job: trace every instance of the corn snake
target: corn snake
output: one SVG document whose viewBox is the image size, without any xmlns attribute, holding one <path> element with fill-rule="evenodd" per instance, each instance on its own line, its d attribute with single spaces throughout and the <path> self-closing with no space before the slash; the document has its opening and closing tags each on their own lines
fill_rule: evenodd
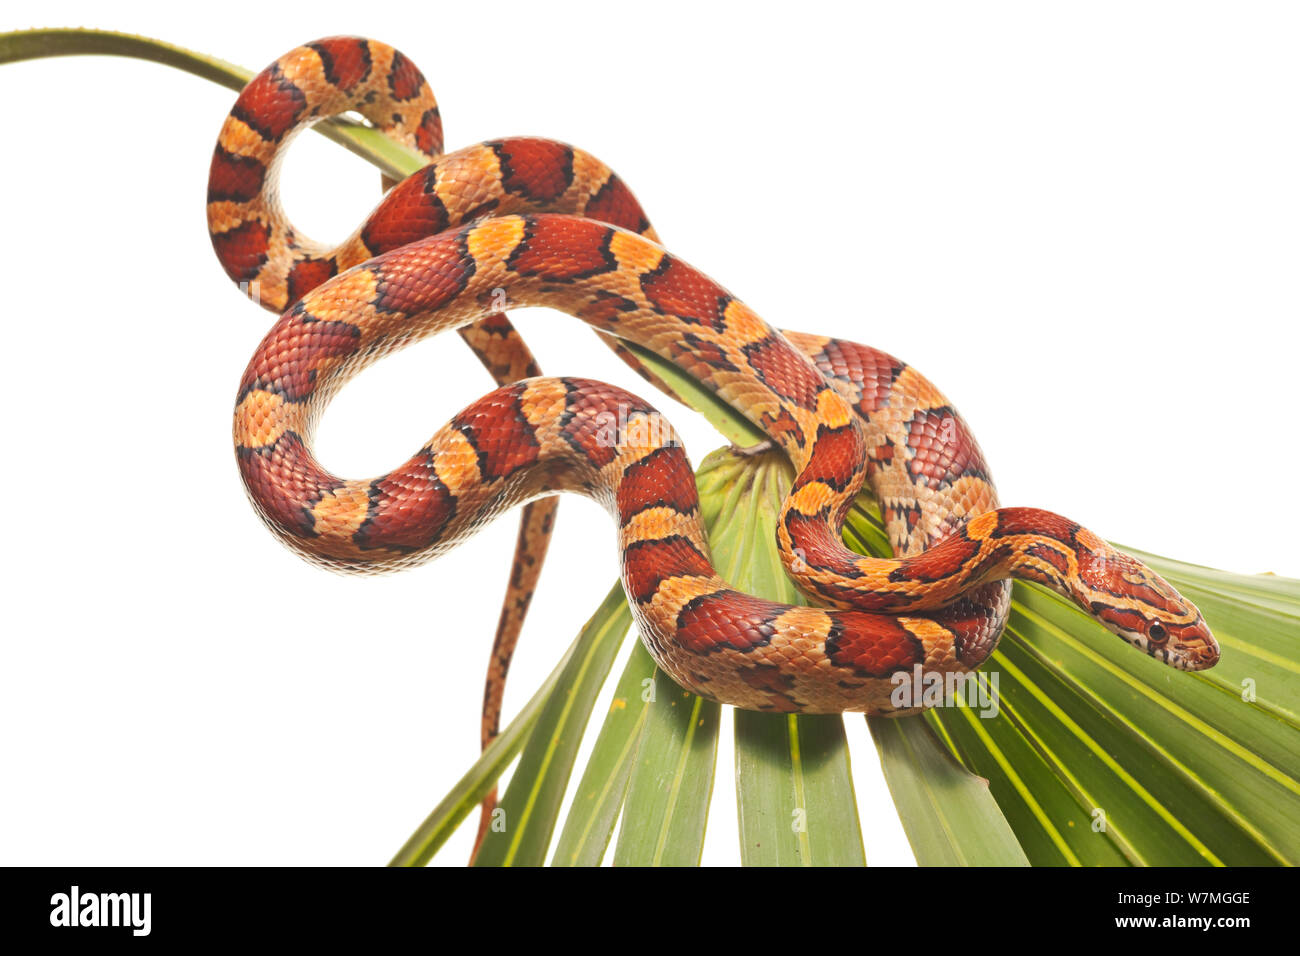
<svg viewBox="0 0 1300 956">
<path fill-rule="evenodd" d="M 991 654 L 1006 621 L 1010 576 L 1039 581 L 1066 595 L 1124 639 L 1177 668 L 1212 667 L 1219 649 L 1198 611 L 1151 571 L 1073 522 L 1041 510 L 1000 508 L 981 452 L 953 407 L 914 369 L 864 345 L 798 333 L 778 333 L 712 280 L 664 250 L 631 192 L 606 166 L 581 150 L 539 139 L 501 140 L 442 156 L 437 104 L 409 59 L 375 41 L 333 38 L 295 49 L 250 82 L 223 128 L 209 179 L 209 222 L 218 256 L 234 280 L 257 285 L 263 304 L 285 312 L 259 348 L 241 384 L 234 423 L 239 464 L 250 497 L 272 530 L 303 557 L 340 570 L 368 571 L 407 566 L 444 552 L 513 503 L 544 504 L 558 490 L 587 494 L 606 504 L 618 523 L 622 576 L 643 639 L 664 671 L 689 690 L 738 707 L 776 711 L 898 713 L 889 702 L 893 676 L 920 664 L 928 671 L 971 671 Z M 659 413 L 629 392 L 586 379 L 542 379 L 500 310 L 502 290 L 507 308 L 541 304 L 577 316 L 602 333 L 632 340 L 685 369 L 757 424 L 793 460 L 799 475 L 782 512 L 778 545 L 791 578 L 822 607 L 781 606 L 730 590 L 710 567 L 691 467 Z M 374 481 L 345 481 L 327 473 L 310 454 L 311 430 L 332 394 L 370 362 L 417 339 L 456 327 L 503 386 L 461 412 L 406 464 Z M 298 237 L 280 208 L 274 187 L 277 162 L 292 135 L 312 121 L 355 108 L 386 133 L 430 158 L 429 166 L 396 186 L 354 235 L 334 249 Z M 879 498 L 897 560 L 867 559 L 844 548 L 838 534 L 846 509 L 864 482 Z M 549 516 L 525 516 L 520 553 L 547 536 Z"/>
</svg>

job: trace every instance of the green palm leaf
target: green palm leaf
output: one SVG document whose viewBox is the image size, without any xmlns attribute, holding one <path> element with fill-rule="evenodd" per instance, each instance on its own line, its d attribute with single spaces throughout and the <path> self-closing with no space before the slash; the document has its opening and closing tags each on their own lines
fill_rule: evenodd
<svg viewBox="0 0 1300 956">
<path fill-rule="evenodd" d="M 616 585 L 578 637 L 575 648 L 531 732 L 518 767 L 494 815 L 494 822 L 474 860 L 477 866 L 541 865 L 545 859 L 580 742 L 596 699 L 632 622 L 621 586 Z"/>
<path fill-rule="evenodd" d="M 655 694 L 649 703 L 629 783 L 614 858 L 615 866 L 698 865 L 701 856 L 713 783 L 721 707 L 688 693 L 660 674 L 655 679 Z"/>
<path fill-rule="evenodd" d="M 879 752 L 886 779 L 899 811 L 901 822 L 920 865 L 1026 866 L 1030 863 L 998 805 L 989 792 L 988 781 L 974 775 L 960 766 L 923 720 L 912 718 L 870 718 L 871 734 Z"/>
<path fill-rule="evenodd" d="M 554 866 L 596 866 L 602 860 L 622 810 L 628 781 L 649 711 L 647 705 L 655 684 L 656 664 L 638 641 L 617 685 L 611 707 L 597 739 L 569 811 L 552 860 Z"/>
<path fill-rule="evenodd" d="M 1032 863 L 1082 865 L 1234 865 L 1296 862 L 1300 850 L 1300 730 L 1291 705 L 1297 696 L 1295 635 L 1300 631 L 1300 582 L 1214 572 L 1143 554 L 1153 566 L 1200 606 L 1225 648 L 1223 661 L 1212 671 L 1184 675 L 1136 653 L 1064 599 L 1040 587 L 1016 582 L 1008 630 L 984 672 L 1000 677 L 1001 711 L 995 720 L 980 720 L 964 707 L 931 711 L 925 718 L 971 771 L 984 777 Z M 861 538 L 882 532 L 877 514 L 858 508 L 849 521 Z M 1249 598 L 1261 594 L 1269 607 Z"/>
<path fill-rule="evenodd" d="M 747 865 L 865 865 L 865 859 L 842 717 L 765 714 L 735 710 L 734 714 L 735 776 L 742 861 Z M 787 603 L 805 603 L 786 575 L 773 545 L 780 508 L 792 480 L 792 471 L 784 456 L 774 450 L 755 457 L 720 450 L 704 459 L 698 478 L 714 561 L 723 577 L 741 589 Z M 686 383 L 674 384 L 679 394 L 687 390 Z"/>
</svg>

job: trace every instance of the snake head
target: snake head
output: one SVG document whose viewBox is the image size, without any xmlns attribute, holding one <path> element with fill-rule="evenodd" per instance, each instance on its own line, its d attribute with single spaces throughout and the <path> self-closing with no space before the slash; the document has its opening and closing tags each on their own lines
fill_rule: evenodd
<svg viewBox="0 0 1300 956">
<path fill-rule="evenodd" d="M 1091 547 L 1079 554 L 1079 572 L 1073 598 L 1110 630 L 1137 648 L 1179 670 L 1196 671 L 1213 667 L 1219 660 L 1220 648 L 1199 610 L 1158 574 L 1141 562 L 1098 541 L 1099 547 Z"/>
</svg>

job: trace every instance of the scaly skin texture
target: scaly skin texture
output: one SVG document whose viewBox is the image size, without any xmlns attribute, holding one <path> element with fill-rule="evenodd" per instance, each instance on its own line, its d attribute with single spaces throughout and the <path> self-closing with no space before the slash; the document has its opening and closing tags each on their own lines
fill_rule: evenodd
<svg viewBox="0 0 1300 956">
<path fill-rule="evenodd" d="M 639 206 L 621 181 L 595 159 L 558 142 L 520 137 L 477 145 L 438 162 L 443 142 L 440 113 L 426 80 L 408 59 L 384 44 L 360 38 L 334 37 L 296 48 L 267 68 L 245 89 L 222 129 L 212 163 L 207 211 L 215 250 L 226 271 L 254 301 L 279 313 L 338 271 L 383 252 L 497 208 L 547 208 L 622 222 L 653 238 Z M 279 199 L 278 178 L 281 160 L 294 136 L 313 122 L 352 109 L 360 110 L 389 138 L 422 154 L 430 166 L 392 191 L 352 236 L 334 248 L 306 239 L 293 228 Z M 551 537 L 558 499 L 531 501 L 523 510 L 514 558 L 489 661 L 482 706 L 481 741 L 484 748 L 497 736 L 507 674 Z M 500 385 L 542 373 L 530 350 L 503 314 L 497 313 L 457 331 Z M 640 371 L 640 364 L 612 338 L 605 338 L 624 360 Z M 481 828 L 487 824 L 496 791 L 485 799 Z"/>
<path fill-rule="evenodd" d="M 797 347 L 715 283 L 659 246 L 630 194 L 605 167 L 573 148 L 538 140 L 485 144 L 445 158 L 400 185 L 340 252 L 312 248 L 276 219 L 264 200 L 278 154 L 264 142 L 228 170 L 250 127 L 278 142 L 344 102 L 302 92 L 354 82 L 372 119 L 427 138 L 429 108 L 410 105 L 421 94 L 399 55 L 372 42 L 336 39 L 294 51 L 251 85 L 266 115 L 236 106 L 214 159 L 211 222 L 218 251 L 234 278 L 255 276 L 286 302 L 314 282 L 263 341 L 242 382 L 234 427 L 241 471 L 254 503 L 273 530 L 304 557 L 341 570 L 366 571 L 408 566 L 448 550 L 505 508 L 562 490 L 586 494 L 605 504 L 618 522 L 624 582 L 645 642 L 663 669 L 686 688 L 719 701 L 758 710 L 891 713 L 891 677 L 920 663 L 927 671 L 970 671 L 989 655 L 1006 618 L 1008 576 L 1037 580 L 1068 596 L 1121 636 L 1177 668 L 1211 667 L 1219 652 L 1199 613 L 1149 570 L 1067 519 L 1032 509 L 998 509 L 979 449 L 950 405 L 915 371 L 865 346 L 796 334 Z M 375 359 L 426 335 L 483 321 L 500 309 L 539 304 L 575 315 L 602 332 L 634 341 L 680 366 L 746 415 L 787 452 L 799 473 L 780 517 L 778 544 L 790 575 L 807 594 L 837 610 L 778 605 L 733 591 L 710 566 L 691 471 L 667 424 L 639 398 L 588 380 L 532 378 L 498 390 L 462 412 L 403 467 L 374 481 L 347 481 L 328 474 L 310 454 L 311 433 L 324 405 L 343 383 Z M 865 480 L 881 501 L 898 559 L 865 558 L 843 548 L 838 535 L 846 510 Z M 774 241 L 774 261 L 798 261 Z M 384 253 L 341 272 L 356 256 Z M 599 222 L 544 210 L 587 214 Z"/>
<path fill-rule="evenodd" d="M 867 446 L 872 433 L 861 412 L 804 354 L 713 281 L 642 236 L 596 221 L 552 214 L 492 217 L 400 247 L 324 283 L 287 312 L 258 348 L 241 385 L 234 423 L 240 468 L 252 499 L 269 525 L 303 557 L 336 569 L 366 572 L 409 566 L 446 552 L 506 508 L 559 490 L 585 494 L 606 506 L 619 522 L 624 583 L 644 640 L 663 669 L 688 690 L 738 707 L 806 712 L 890 712 L 891 676 L 919 664 L 928 671 L 970 671 L 991 651 L 989 626 L 1002 609 L 978 602 L 984 586 L 1014 575 L 1049 584 L 1176 667 L 1204 667 L 1218 655 L 1200 614 L 1151 572 L 1076 524 L 1046 512 L 1012 508 L 965 516 L 962 500 L 943 495 L 952 517 L 937 517 L 933 495 L 914 495 L 924 526 L 949 529 L 939 543 L 909 558 L 868 560 L 843 548 L 838 532 L 847 508 L 868 477 L 882 500 L 899 502 L 885 482 L 898 468 Z M 381 356 L 429 335 L 483 318 L 500 288 L 508 290 L 508 307 L 547 306 L 638 343 L 677 364 L 743 412 L 787 452 L 798 473 L 780 517 L 780 542 L 795 583 L 814 596 L 832 592 L 844 610 L 782 606 L 731 590 L 710 567 L 691 468 L 665 421 L 627 392 L 585 380 L 535 378 L 498 390 L 460 414 L 404 466 L 373 481 L 345 480 L 326 472 L 310 453 L 311 435 L 324 405 L 344 382 Z M 978 460 L 978 452 L 933 455 L 913 438 L 906 473 L 931 477 L 945 460 Z M 901 537 L 908 519 L 894 517 L 890 532 Z"/>
</svg>

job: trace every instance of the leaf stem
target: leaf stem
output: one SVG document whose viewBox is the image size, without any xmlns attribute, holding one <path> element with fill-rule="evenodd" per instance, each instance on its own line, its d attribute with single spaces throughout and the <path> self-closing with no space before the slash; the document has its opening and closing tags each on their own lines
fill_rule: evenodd
<svg viewBox="0 0 1300 956">
<path fill-rule="evenodd" d="M 0 64 L 71 55 L 112 55 L 154 62 L 187 72 L 236 91 L 241 90 L 254 75 L 251 70 L 186 48 L 144 36 L 112 31 L 78 28 L 56 28 L 0 33 Z M 342 117 L 335 117 L 317 124 L 313 129 L 373 164 L 389 177 L 404 178 L 425 165 L 427 161 L 417 153 L 394 142 L 370 126 Z"/>
</svg>

